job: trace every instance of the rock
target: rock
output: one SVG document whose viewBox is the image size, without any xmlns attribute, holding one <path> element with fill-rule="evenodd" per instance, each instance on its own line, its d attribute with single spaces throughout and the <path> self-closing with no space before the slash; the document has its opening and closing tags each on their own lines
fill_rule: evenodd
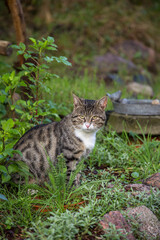
<svg viewBox="0 0 160 240">
<path fill-rule="evenodd" d="M 132 194 L 135 195 L 139 194 L 140 192 L 144 192 L 144 193 L 148 194 L 152 193 L 150 192 L 154 190 L 150 187 L 143 184 L 129 184 L 124 187 L 126 191 L 133 191 L 133 193 L 137 193 L 137 194 Z"/>
<path fill-rule="evenodd" d="M 142 43 L 138 41 L 134 40 L 124 40 L 124 41 L 120 43 L 113 47 L 114 52 L 115 52 L 120 55 L 123 56 L 127 57 L 127 59 L 134 62 L 134 61 L 139 60 L 137 61 L 141 60 L 141 61 L 144 65 L 144 61 L 145 62 L 147 66 L 155 68 L 156 60 L 156 54 L 154 50 L 154 49 L 151 48 L 146 46 Z"/>
<path fill-rule="evenodd" d="M 160 103 L 160 101 L 157 99 L 156 99 L 152 101 L 152 105 L 159 105 Z"/>
<path fill-rule="evenodd" d="M 149 78 L 142 74 L 137 74 L 133 76 L 133 81 L 136 82 L 137 82 L 141 84 L 149 84 L 150 86 L 151 83 L 149 79 Z"/>
<path fill-rule="evenodd" d="M 93 64 L 97 69 L 98 74 L 102 76 L 104 79 L 108 74 L 109 73 L 117 73 L 121 70 L 124 69 L 128 71 L 129 72 L 133 72 L 133 74 L 136 70 L 137 72 L 137 68 L 135 64 L 134 63 L 119 56 L 117 56 L 109 52 L 107 54 L 100 56 L 96 56 L 94 59 Z"/>
<path fill-rule="evenodd" d="M 153 91 L 152 87 L 148 86 L 150 85 L 145 85 L 135 82 L 130 82 L 132 83 L 128 83 L 127 86 L 127 90 L 130 92 L 134 95 L 142 94 L 147 97 L 153 97 Z"/>
<path fill-rule="evenodd" d="M 143 181 L 144 184 L 151 186 L 156 187 L 160 189 L 160 173 L 156 173 L 154 174 L 150 177 L 144 180 Z"/>
<path fill-rule="evenodd" d="M 134 219 L 139 223 L 140 227 L 139 231 L 143 233 L 144 233 L 145 237 L 149 240 L 151 240 L 155 238 L 158 239 L 160 239 L 160 220 L 159 222 L 157 218 L 152 212 L 152 211 L 145 206 L 138 206 L 140 207 L 132 208 L 128 208 L 125 212 L 130 219 L 130 216 L 133 220 Z"/>
<path fill-rule="evenodd" d="M 105 187 L 110 188 L 114 188 L 116 186 L 113 184 L 109 184 Z"/>
<path fill-rule="evenodd" d="M 117 230 L 120 230 L 122 234 L 124 234 L 125 239 L 131 240 L 135 240 L 135 239 L 132 233 L 131 234 L 131 229 L 129 225 L 123 216 L 120 212 L 121 211 L 112 211 L 107 214 L 105 214 L 103 218 L 100 222 L 101 226 L 102 224 L 103 229 L 107 231 L 107 228 L 109 231 L 110 227 L 110 224 L 114 224 Z"/>
<path fill-rule="evenodd" d="M 107 85 L 110 84 L 114 82 L 120 85 L 124 85 L 124 82 L 122 78 L 120 78 L 118 74 L 114 73 L 109 73 L 104 79 Z"/>
</svg>

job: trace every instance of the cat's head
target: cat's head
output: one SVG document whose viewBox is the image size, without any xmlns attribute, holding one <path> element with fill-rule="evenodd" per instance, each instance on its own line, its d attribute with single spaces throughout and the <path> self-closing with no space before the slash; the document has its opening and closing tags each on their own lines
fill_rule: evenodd
<svg viewBox="0 0 160 240">
<path fill-rule="evenodd" d="M 71 119 L 75 129 L 79 129 L 83 130 L 87 132 L 94 132 L 100 129 L 105 123 L 106 117 L 105 110 L 107 103 L 107 98 L 106 96 L 102 98 L 99 100 L 89 100 L 80 98 L 73 94 L 74 102 L 74 109 L 71 115 Z"/>
</svg>

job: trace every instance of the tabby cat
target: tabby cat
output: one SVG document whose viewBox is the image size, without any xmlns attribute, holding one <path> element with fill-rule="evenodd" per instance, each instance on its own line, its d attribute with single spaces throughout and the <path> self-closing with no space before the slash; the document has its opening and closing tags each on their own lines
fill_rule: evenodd
<svg viewBox="0 0 160 240">
<path fill-rule="evenodd" d="M 96 139 L 96 132 L 104 125 L 106 118 L 105 112 L 105 108 L 107 104 L 107 98 L 106 96 L 98 100 L 88 100 L 80 98 L 73 94 L 74 102 L 74 108 L 72 113 L 65 117 L 59 122 L 54 122 L 47 124 L 38 125 L 34 127 L 24 134 L 16 144 L 14 147 L 15 150 L 21 150 L 22 156 L 16 153 L 13 157 L 13 160 L 21 160 L 25 162 L 29 167 L 30 173 L 34 176 L 29 182 L 36 182 L 40 184 L 47 180 L 47 174 L 49 167 L 49 163 L 47 157 L 48 156 L 55 166 L 57 159 L 57 155 L 63 154 L 66 161 L 67 169 L 67 175 L 70 175 L 71 171 L 75 170 L 77 164 L 82 157 L 86 157 L 91 152 L 94 147 Z M 17 183 L 20 179 L 19 175 L 15 175 L 12 179 Z M 77 179 L 77 185 L 79 180 Z"/>
</svg>

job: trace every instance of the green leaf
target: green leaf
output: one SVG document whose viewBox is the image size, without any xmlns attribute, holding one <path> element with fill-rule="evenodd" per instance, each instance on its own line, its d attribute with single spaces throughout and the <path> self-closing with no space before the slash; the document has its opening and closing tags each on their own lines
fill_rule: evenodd
<svg viewBox="0 0 160 240">
<path fill-rule="evenodd" d="M 52 74 L 53 77 L 60 78 L 57 74 Z"/>
<path fill-rule="evenodd" d="M 6 144 L 6 148 L 4 152 L 3 150 L 3 156 L 6 157 L 11 156 L 12 158 L 13 154 L 13 149 L 8 147 L 10 146 L 10 144 L 8 144 L 7 146 Z M 8 146 L 8 145 L 9 145 L 9 146 Z"/>
<path fill-rule="evenodd" d="M 47 69 L 49 68 L 49 66 L 45 64 L 41 64 L 41 67 Z"/>
<path fill-rule="evenodd" d="M 13 153 L 16 153 L 20 155 L 21 156 L 23 156 L 22 152 L 19 150 L 13 150 Z M 17 165 L 17 162 L 16 163 Z"/>
<path fill-rule="evenodd" d="M 28 71 L 28 67 L 24 64 L 23 63 L 21 67 L 25 70 Z"/>
<path fill-rule="evenodd" d="M 48 50 L 57 51 L 57 48 L 55 47 L 50 46 L 45 48 Z"/>
<path fill-rule="evenodd" d="M 33 104 L 33 106 L 38 106 L 40 104 L 45 102 L 45 100 L 38 100 L 40 101 L 35 101 Z"/>
<path fill-rule="evenodd" d="M 19 171 L 19 169 L 17 165 L 18 164 L 12 163 L 14 164 L 10 164 L 8 168 L 8 172 L 9 174 L 14 173 Z"/>
<path fill-rule="evenodd" d="M 11 133 L 15 135 L 19 135 L 20 134 L 18 130 L 16 129 L 11 129 L 10 128 L 9 133 Z"/>
<path fill-rule="evenodd" d="M 12 177 L 8 174 L 4 173 L 2 175 L 2 183 L 4 183 L 8 182 L 11 178 Z"/>
<path fill-rule="evenodd" d="M 31 55 L 26 53 L 24 55 L 25 60 L 26 59 L 27 59 L 31 57 Z"/>
<path fill-rule="evenodd" d="M 8 199 L 2 194 L 0 194 L 0 199 L 8 201 Z"/>
<path fill-rule="evenodd" d="M 134 172 L 130 175 L 134 178 L 138 178 L 139 177 L 139 173 L 138 172 Z"/>
<path fill-rule="evenodd" d="M 72 64 L 68 61 L 66 57 L 62 56 L 58 57 L 53 57 L 58 63 L 62 63 L 66 65 L 71 66 Z"/>
<path fill-rule="evenodd" d="M 4 103 L 5 99 L 6 99 L 6 95 L 0 95 L 0 102 L 3 103 Z"/>
<path fill-rule="evenodd" d="M 24 111 L 16 108 L 17 109 L 15 109 L 17 113 L 22 114 L 24 113 Z"/>
<path fill-rule="evenodd" d="M 23 50 L 19 50 L 18 52 L 17 50 L 17 55 L 21 55 L 25 52 Z"/>
<path fill-rule="evenodd" d="M 30 64 L 29 62 L 25 64 L 28 66 L 35 67 L 35 64 L 31 63 Z"/>
<path fill-rule="evenodd" d="M 16 163 L 19 169 L 19 173 L 21 173 L 21 172 L 28 175 L 32 176 L 29 171 L 29 167 L 25 162 L 21 161 L 16 161 Z"/>
<path fill-rule="evenodd" d="M 49 37 L 48 35 L 47 40 L 49 43 L 50 44 L 54 42 L 54 38 L 50 36 Z"/>
<path fill-rule="evenodd" d="M 14 44 L 10 46 L 12 48 L 19 49 L 21 48 L 17 45 L 14 45 Z"/>
<path fill-rule="evenodd" d="M 8 93 L 11 88 L 12 90 L 12 87 L 11 86 L 7 86 L 5 89 L 5 92 Z"/>
<path fill-rule="evenodd" d="M 31 37 L 29 38 L 35 45 L 36 43 L 36 39 L 35 39 Z"/>
<path fill-rule="evenodd" d="M 11 118 L 6 121 L 6 120 L 1 121 L 2 127 L 2 129 L 6 132 L 10 130 L 14 125 L 15 124 L 13 120 Z"/>
<path fill-rule="evenodd" d="M 2 118 L 7 112 L 4 105 L 0 103 L 0 116 L 1 120 Z"/>
<path fill-rule="evenodd" d="M 6 173 L 7 175 L 8 172 L 5 166 L 1 165 L 0 166 L 0 172 Z"/>
<path fill-rule="evenodd" d="M 19 84 L 19 86 L 22 86 L 27 87 L 27 84 L 23 81 L 22 80 Z"/>
<path fill-rule="evenodd" d="M 44 59 L 45 61 L 49 63 L 53 61 L 53 57 L 49 57 L 47 55 Z"/>
<path fill-rule="evenodd" d="M 22 42 L 20 42 L 19 45 L 24 52 L 26 48 L 26 47 L 24 43 Z"/>
<path fill-rule="evenodd" d="M 12 111 L 15 109 L 15 105 L 11 105 L 10 107 Z"/>
</svg>

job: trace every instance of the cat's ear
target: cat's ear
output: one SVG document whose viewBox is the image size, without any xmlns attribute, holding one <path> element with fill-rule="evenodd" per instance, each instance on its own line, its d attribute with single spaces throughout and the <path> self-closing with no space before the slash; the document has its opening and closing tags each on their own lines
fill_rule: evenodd
<svg viewBox="0 0 160 240">
<path fill-rule="evenodd" d="M 101 110 L 105 110 L 105 109 L 107 105 L 107 97 L 105 96 L 99 100 L 98 101 L 99 106 L 103 109 Z"/>
<path fill-rule="evenodd" d="M 74 106 L 76 108 L 81 105 L 82 105 L 82 102 L 80 98 L 74 94 L 73 93 Z"/>
</svg>

